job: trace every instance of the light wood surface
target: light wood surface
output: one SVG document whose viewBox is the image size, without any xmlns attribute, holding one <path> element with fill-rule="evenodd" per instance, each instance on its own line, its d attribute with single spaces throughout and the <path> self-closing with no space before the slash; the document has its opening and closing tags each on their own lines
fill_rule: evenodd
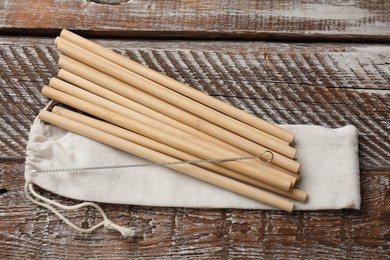
<svg viewBox="0 0 390 260">
<path fill-rule="evenodd" d="M 90 36 L 145 38 L 176 39 L 246 40 L 331 41 L 352 41 L 389 42 L 390 19 L 388 14 L 389 6 L 389 1 L 366 0 L 364 1 L 356 0 L 345 1 L 331 0 L 316 1 L 312 0 L 298 0 L 294 1 L 276 0 L 255 1 L 247 0 L 224 1 L 210 0 L 204 2 L 180 0 L 149 0 L 145 1 L 137 0 L 128 1 L 124 0 L 94 0 L 84 1 L 80 0 L 72 1 L 38 0 L 32 4 L 24 0 L 4 0 L 2 6 L 8 11 L 0 13 L 1 32 L 10 33 L 20 33 L 58 36 L 61 29 L 66 28 L 76 30 Z M 51 15 L 56 14 L 56 19 Z"/>
</svg>

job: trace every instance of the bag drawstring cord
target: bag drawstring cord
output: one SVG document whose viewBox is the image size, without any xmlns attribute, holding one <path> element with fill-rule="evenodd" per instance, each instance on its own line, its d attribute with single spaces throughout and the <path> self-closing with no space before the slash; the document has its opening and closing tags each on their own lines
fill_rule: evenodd
<svg viewBox="0 0 390 260">
<path fill-rule="evenodd" d="M 101 227 L 111 230 L 115 230 L 121 233 L 125 237 L 132 237 L 135 235 L 135 231 L 131 228 L 120 226 L 115 224 L 110 220 L 108 218 L 103 209 L 96 204 L 91 202 L 85 202 L 75 205 L 71 206 L 67 206 L 54 201 L 44 197 L 36 192 L 33 188 L 33 184 L 26 181 L 25 185 L 24 190 L 27 197 L 30 201 L 38 205 L 46 208 L 52 212 L 56 215 L 67 224 L 74 229 L 82 233 L 90 233 L 96 230 Z M 99 211 L 103 218 L 103 221 L 89 228 L 81 228 L 77 226 L 57 210 L 53 206 L 66 210 L 76 210 L 85 207 L 92 207 Z M 38 201 L 38 199 L 42 201 Z"/>
</svg>

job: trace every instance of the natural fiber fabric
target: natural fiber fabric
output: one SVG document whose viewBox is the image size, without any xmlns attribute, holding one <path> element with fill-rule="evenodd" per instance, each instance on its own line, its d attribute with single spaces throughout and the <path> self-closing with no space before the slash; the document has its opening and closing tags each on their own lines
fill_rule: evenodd
<svg viewBox="0 0 390 260">
<path fill-rule="evenodd" d="M 116 165 L 124 165 L 148 162 L 139 158 L 84 137 L 36 120 L 32 126 L 27 147 L 27 152 L 25 176 L 27 182 L 36 184 L 42 188 L 65 197 L 86 201 L 138 205 L 178 207 L 223 208 L 269 209 L 271 207 L 243 197 L 164 167 L 158 166 L 81 171 L 49 172 L 33 172 L 33 170 L 41 170 Z M 347 208 L 360 209 L 360 189 L 358 156 L 357 131 L 355 127 L 350 125 L 337 129 L 331 129 L 319 126 L 299 125 L 288 125 L 283 127 L 295 133 L 296 137 L 294 146 L 297 150 L 297 158 L 301 163 L 301 179 L 297 182 L 298 187 L 308 192 L 309 196 L 306 203 L 296 202 L 295 209 L 304 210 L 336 209 Z"/>
</svg>

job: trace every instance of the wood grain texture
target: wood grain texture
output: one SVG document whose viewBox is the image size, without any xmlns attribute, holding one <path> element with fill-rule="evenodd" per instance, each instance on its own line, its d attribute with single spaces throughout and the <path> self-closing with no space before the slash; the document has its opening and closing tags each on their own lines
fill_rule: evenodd
<svg viewBox="0 0 390 260">
<path fill-rule="evenodd" d="M 354 124 L 359 130 L 359 153 L 361 168 L 362 210 L 310 211 L 288 213 L 256 210 L 164 208 L 100 204 L 115 223 L 136 228 L 137 238 L 125 240 L 116 233 L 102 230 L 90 235 L 79 234 L 71 229 L 50 212 L 29 202 L 23 192 L 25 147 L 31 122 L 47 101 L 38 91 L 59 71 L 56 63 L 58 55 L 52 43 L 53 38 L 23 37 L 0 37 L 0 259 L 220 259 L 330 259 L 389 259 L 390 250 L 390 44 L 390 2 L 382 0 L 353 0 L 349 1 L 327 0 L 206 1 L 74 0 L 37 0 L 33 2 L 20 0 L 0 0 L 0 34 L 57 35 L 62 28 L 72 29 L 87 36 L 130 38 L 161 38 L 165 40 L 134 41 L 100 40 L 99 43 L 154 69 L 267 120 L 284 124 L 315 124 L 332 127 Z M 100 221 L 100 216 L 91 208 L 64 214 L 84 228 Z M 307 41 L 330 41 L 381 42 L 386 44 L 301 43 Z M 45 196 L 69 205 L 78 203 L 41 190 Z M 223 39 L 228 41 L 167 41 L 174 38 L 203 39 Z M 292 43 L 256 42 L 251 40 L 273 40 L 296 41 Z"/>
<path fill-rule="evenodd" d="M 99 230 L 93 234 L 79 234 L 68 227 L 45 209 L 33 205 L 25 196 L 23 190 L 23 164 L 1 163 L 0 171 L 0 259 L 130 259 L 136 258 L 155 259 L 180 259 L 184 258 L 223 259 L 263 258 L 268 259 L 298 259 L 302 258 L 319 259 L 387 259 L 390 253 L 390 172 L 385 173 L 367 172 L 362 173 L 362 210 L 312 211 L 285 213 L 278 211 L 223 209 L 197 209 L 148 207 L 100 204 L 115 223 L 136 228 L 137 235 L 135 239 L 125 240 L 115 232 Z M 90 208 L 66 213 L 65 215 L 85 228 L 101 221 L 99 214 Z M 41 191 L 46 196 L 68 205 L 72 205 L 78 202 Z"/>
<path fill-rule="evenodd" d="M 269 0 L 263 1 L 219 1 L 215 0 L 203 1 L 156 1 L 150 0 L 146 1 L 136 0 L 129 1 L 117 0 L 78 0 L 74 1 L 52 0 L 37 0 L 32 3 L 22 0 L 4 0 L 0 5 L 0 33 L 22 33 L 46 35 L 58 34 L 60 29 L 66 28 L 75 30 L 89 36 L 94 35 L 114 37 L 145 37 L 222 39 L 281 39 L 298 40 L 375 41 L 382 42 L 390 40 L 390 2 L 382 0 L 353 0 L 349 1 L 327 0 L 322 1 L 308 0 L 287 1 L 283 0 L 273 1 Z"/>
<path fill-rule="evenodd" d="M 106 41 L 99 41 L 102 45 L 111 46 L 118 52 L 176 79 L 199 89 L 269 121 L 284 124 L 313 124 L 331 127 L 339 127 L 348 124 L 354 124 L 360 131 L 360 155 L 361 167 L 366 170 L 385 171 L 390 170 L 390 109 L 390 45 L 338 44 L 282 44 L 258 42 L 216 42 Z M 29 128 L 34 117 L 47 101 L 38 91 L 58 70 L 56 63 L 58 55 L 50 40 L 35 38 L 16 38 L 8 37 L 0 39 L 0 97 L 2 101 L 0 105 L 1 120 L 0 125 L 0 158 L 18 160 L 23 160 Z"/>
<path fill-rule="evenodd" d="M 121 225 L 135 227 L 138 235 L 134 240 L 123 240 L 116 232 L 99 231 L 91 235 L 77 234 L 45 209 L 35 206 L 27 200 L 23 192 L 23 164 L 26 140 L 31 122 L 47 101 L 38 91 L 58 71 L 56 63 L 58 54 L 52 44 L 52 39 L 21 37 L 1 37 L 0 42 L 0 213 L 0 259 L 94 259 L 98 258 L 111 259 L 142 258 L 157 259 L 208 258 L 212 259 L 231 258 L 307 258 L 326 259 L 330 257 L 340 259 L 360 258 L 373 259 L 385 259 L 390 254 L 390 207 L 389 134 L 390 104 L 389 83 L 390 45 L 342 44 L 291 44 L 256 42 L 196 42 L 174 41 L 98 41 L 103 45 L 112 47 L 120 53 L 265 119 L 279 123 L 291 123 L 314 124 L 336 127 L 351 123 L 360 129 L 360 159 L 362 169 L 362 211 L 350 210 L 284 213 L 277 211 L 237 210 L 217 210 L 145 207 L 102 204 L 111 219 Z M 99 216 L 92 208 L 66 213 L 69 218 L 85 227 L 101 221 Z M 76 202 L 42 191 L 48 197 L 70 205 Z"/>
</svg>

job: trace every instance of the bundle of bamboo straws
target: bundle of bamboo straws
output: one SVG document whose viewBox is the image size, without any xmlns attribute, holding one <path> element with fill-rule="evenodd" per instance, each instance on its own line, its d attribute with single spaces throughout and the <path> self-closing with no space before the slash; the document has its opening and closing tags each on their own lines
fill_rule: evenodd
<svg viewBox="0 0 390 260">
<path fill-rule="evenodd" d="M 291 212 L 294 207 L 294 203 L 275 194 L 299 201 L 306 201 L 307 192 L 294 187 L 299 175 L 300 164 L 294 158 L 296 151 L 290 144 L 295 136 L 287 131 L 216 99 L 105 48 L 67 30 L 62 30 L 60 37 L 56 37 L 55 44 L 61 53 L 58 63 L 61 68 L 57 78 L 52 78 L 48 86 L 43 87 L 42 94 L 51 99 L 93 116 L 100 120 L 57 106 L 53 107 L 52 111 L 42 110 L 38 116 L 41 120 L 135 155 L 157 163 L 201 160 L 205 159 L 238 158 L 256 155 L 261 156 L 263 160 L 244 160 L 191 164 L 166 164 L 167 167 L 271 206 Z"/>
</svg>

